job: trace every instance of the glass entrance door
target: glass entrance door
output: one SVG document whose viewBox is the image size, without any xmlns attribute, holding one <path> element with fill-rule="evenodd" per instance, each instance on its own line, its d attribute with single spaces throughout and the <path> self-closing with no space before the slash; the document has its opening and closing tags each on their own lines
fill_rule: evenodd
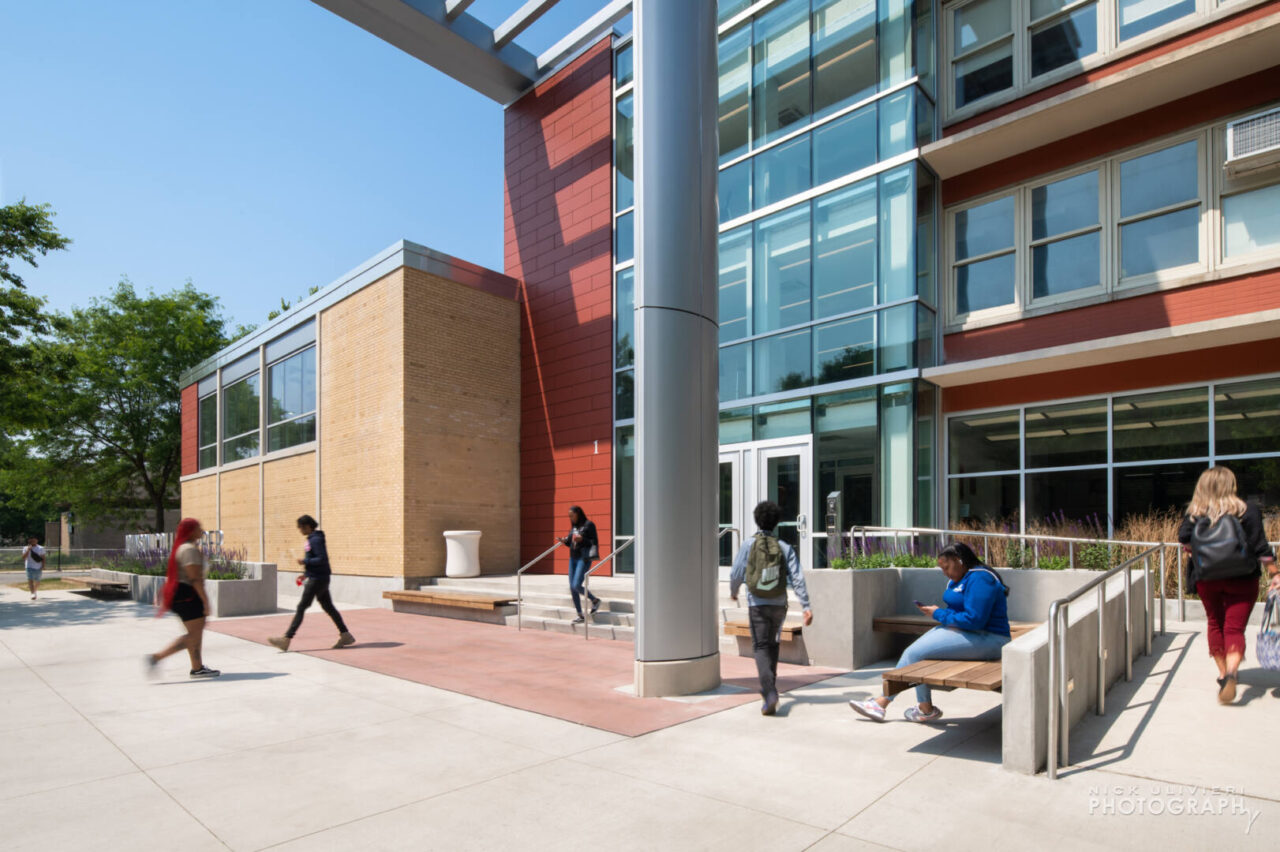
<svg viewBox="0 0 1280 852">
<path fill-rule="evenodd" d="M 720 457 L 720 527 L 722 531 L 732 527 L 740 532 L 741 538 L 733 532 L 725 533 L 720 540 L 720 565 L 731 566 L 739 543 L 755 534 L 754 508 L 762 500 L 772 500 L 782 509 L 778 532 L 780 539 L 795 547 L 803 567 L 812 567 L 812 541 L 809 523 L 812 516 L 812 456 L 810 438 L 798 439 L 793 438 L 723 446 Z"/>
</svg>

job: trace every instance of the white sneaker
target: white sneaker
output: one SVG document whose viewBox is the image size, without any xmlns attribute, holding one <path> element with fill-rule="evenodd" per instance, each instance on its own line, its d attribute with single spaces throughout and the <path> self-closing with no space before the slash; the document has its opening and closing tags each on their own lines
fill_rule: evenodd
<svg viewBox="0 0 1280 852">
<path fill-rule="evenodd" d="M 904 710 L 904 717 L 909 721 L 920 723 L 927 723 L 936 721 L 941 718 L 943 714 L 940 708 L 936 707 L 929 713 L 924 713 L 919 709 L 918 705 L 914 705 Z"/>
<path fill-rule="evenodd" d="M 863 716 L 875 722 L 885 722 L 885 710 L 878 702 L 873 699 L 868 699 L 864 701 L 850 700 L 848 703 L 853 710 Z"/>
</svg>

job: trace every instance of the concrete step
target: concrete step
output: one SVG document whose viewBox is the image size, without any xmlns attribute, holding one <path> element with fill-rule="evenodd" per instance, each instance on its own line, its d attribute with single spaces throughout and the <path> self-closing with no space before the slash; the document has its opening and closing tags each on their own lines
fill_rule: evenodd
<svg viewBox="0 0 1280 852">
<path fill-rule="evenodd" d="M 569 620 L 524 616 L 522 623 L 524 630 L 542 630 L 564 634 L 582 636 L 584 627 L 590 630 L 590 639 L 608 639 L 622 641 L 634 641 L 634 628 L 630 626 L 603 624 L 574 624 Z M 516 627 L 516 616 L 509 616 L 506 620 L 507 626 Z"/>
<path fill-rule="evenodd" d="M 571 621 L 578 616 L 570 601 L 566 601 L 562 603 L 549 605 L 525 603 L 523 610 L 525 616 L 530 617 L 557 620 Z M 594 623 L 630 627 L 634 626 L 634 614 L 629 612 L 615 612 L 603 607 L 593 615 Z"/>
</svg>

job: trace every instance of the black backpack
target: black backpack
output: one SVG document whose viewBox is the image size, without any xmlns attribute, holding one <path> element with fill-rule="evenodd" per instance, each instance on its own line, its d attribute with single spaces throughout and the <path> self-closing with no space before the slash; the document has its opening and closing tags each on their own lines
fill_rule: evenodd
<svg viewBox="0 0 1280 852">
<path fill-rule="evenodd" d="M 1245 534 L 1239 519 L 1230 513 L 1223 515 L 1216 523 L 1205 517 L 1195 518 L 1191 536 L 1191 582 L 1222 580 L 1244 577 L 1252 573 L 1257 567 L 1256 559 L 1249 553 Z"/>
</svg>

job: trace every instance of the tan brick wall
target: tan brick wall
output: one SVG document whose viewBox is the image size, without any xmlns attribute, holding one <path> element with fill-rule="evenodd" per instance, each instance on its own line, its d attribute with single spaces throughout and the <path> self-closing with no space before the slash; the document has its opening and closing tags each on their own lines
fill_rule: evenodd
<svg viewBox="0 0 1280 852">
<path fill-rule="evenodd" d="M 259 465 L 253 465 L 221 474 L 220 495 L 220 527 L 223 533 L 223 543 L 225 547 L 244 551 L 246 560 L 261 561 L 260 517 L 259 512 Z"/>
<path fill-rule="evenodd" d="M 316 500 L 316 453 L 311 452 L 264 463 L 263 468 L 265 561 L 273 563 L 281 570 L 297 570 L 296 561 L 302 554 L 305 541 L 297 530 L 296 519 L 303 514 L 317 515 Z"/>
<path fill-rule="evenodd" d="M 217 474 L 213 474 L 185 481 L 181 485 L 181 516 L 197 518 L 208 529 L 218 529 L 217 509 Z"/>
<path fill-rule="evenodd" d="M 519 566 L 520 315 L 518 303 L 412 269 L 404 269 L 405 456 L 404 521 L 406 552 L 405 573 L 409 576 L 435 576 L 444 574 L 445 549 L 441 533 L 448 529 L 481 529 L 481 569 L 487 573 L 510 573 Z"/>
<path fill-rule="evenodd" d="M 367 576 L 403 576 L 404 424 L 404 269 L 399 269 L 322 312 L 319 376 L 320 398 L 321 503 L 319 520 L 325 531 L 334 573 Z"/>
</svg>

